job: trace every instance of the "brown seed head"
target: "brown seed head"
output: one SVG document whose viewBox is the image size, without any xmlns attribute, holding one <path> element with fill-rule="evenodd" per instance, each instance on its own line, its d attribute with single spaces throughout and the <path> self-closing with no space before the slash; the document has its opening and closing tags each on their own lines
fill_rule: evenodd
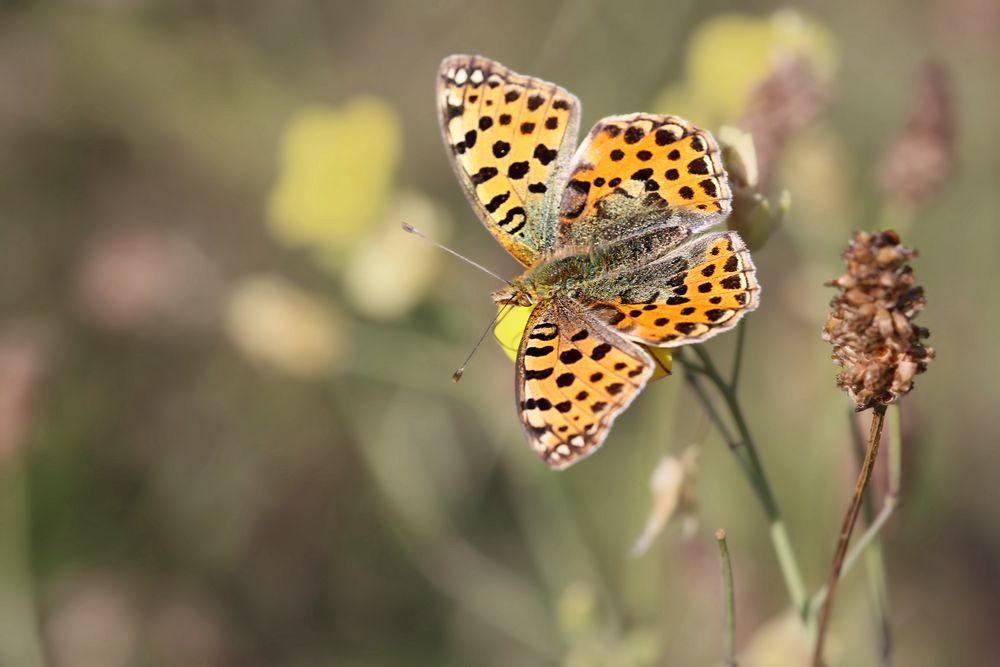
<svg viewBox="0 0 1000 667">
<path fill-rule="evenodd" d="M 837 385 L 847 391 L 860 411 L 878 403 L 888 404 L 912 390 L 913 376 L 926 370 L 928 362 L 934 358 L 934 349 L 921 344 L 930 331 L 911 322 L 925 305 L 923 288 L 915 285 L 912 269 L 906 262 L 918 253 L 901 245 L 897 234 L 892 230 L 884 232 L 858 232 L 842 254 L 848 272 L 826 284 L 838 288 L 841 292 L 832 299 L 830 314 L 822 337 L 833 345 L 832 359 L 844 369 L 837 377 Z"/>
</svg>

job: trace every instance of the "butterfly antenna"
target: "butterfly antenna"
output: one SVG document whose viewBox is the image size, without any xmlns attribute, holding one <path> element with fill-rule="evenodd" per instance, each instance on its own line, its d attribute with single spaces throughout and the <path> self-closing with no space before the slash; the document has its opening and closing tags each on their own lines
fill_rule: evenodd
<svg viewBox="0 0 1000 667">
<path fill-rule="evenodd" d="M 497 315 L 486 329 L 460 368 L 455 371 L 452 376 L 452 381 L 457 384 L 461 379 L 467 366 L 475 352 L 485 339 L 488 333 L 500 323 L 512 309 L 509 308 L 514 297 L 513 296 L 504 302 Z"/>
<path fill-rule="evenodd" d="M 509 285 L 509 281 L 474 261 L 445 246 L 430 238 L 408 223 L 402 221 L 401 226 L 403 230 L 416 236 L 464 261 L 499 280 Z"/>
</svg>

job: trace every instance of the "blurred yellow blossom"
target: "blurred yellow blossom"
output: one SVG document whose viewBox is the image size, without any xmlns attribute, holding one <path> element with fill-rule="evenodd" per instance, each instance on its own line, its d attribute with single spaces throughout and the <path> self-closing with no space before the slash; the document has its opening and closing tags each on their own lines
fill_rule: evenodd
<svg viewBox="0 0 1000 667">
<path fill-rule="evenodd" d="M 268 202 L 267 217 L 271 231 L 279 241 L 293 247 L 311 248 L 324 264 L 334 264 L 345 249 L 350 248 L 383 211 L 391 192 L 394 171 L 402 149 L 402 130 L 397 111 L 375 96 L 356 97 L 338 108 L 315 106 L 302 109 L 290 121 L 281 140 L 279 173 Z"/>
<path fill-rule="evenodd" d="M 348 259 L 343 277 L 346 298 L 356 310 L 372 318 L 387 320 L 400 317 L 410 310 L 433 286 L 436 271 L 443 254 L 436 248 L 403 232 L 400 228 L 400 221 L 407 222 L 436 240 L 445 240 L 450 223 L 444 211 L 424 195 L 413 192 L 403 192 L 386 215 L 381 225 L 363 238 Z"/>
<path fill-rule="evenodd" d="M 766 77 L 776 64 L 793 59 L 805 59 L 824 77 L 831 77 L 837 65 L 837 53 L 833 37 L 823 26 L 792 10 L 784 9 L 763 18 L 740 14 L 720 14 L 703 23 L 693 34 L 686 53 L 684 79 L 661 93 L 655 102 L 654 109 L 698 119 L 702 127 L 712 127 L 736 117 L 743 111 L 749 94 L 756 84 Z"/>
<path fill-rule="evenodd" d="M 559 626 L 565 637 L 580 636 L 593 633 L 595 627 L 598 623 L 597 610 L 597 596 L 592 586 L 587 582 L 578 580 L 570 583 L 556 599 L 556 617 Z"/>
<path fill-rule="evenodd" d="M 337 318 L 322 298 L 300 289 L 282 277 L 270 275 L 262 275 L 244 279 L 231 291 L 226 310 L 226 329 L 229 336 L 239 350 L 251 359 L 275 370 L 299 377 L 310 378 L 327 376 L 336 366 L 342 355 L 342 336 Z"/>
</svg>

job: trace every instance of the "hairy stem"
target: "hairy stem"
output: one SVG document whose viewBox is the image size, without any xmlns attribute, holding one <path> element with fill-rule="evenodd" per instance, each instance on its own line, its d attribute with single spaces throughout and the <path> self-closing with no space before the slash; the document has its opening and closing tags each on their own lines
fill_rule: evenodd
<svg viewBox="0 0 1000 667">
<path fill-rule="evenodd" d="M 865 458 L 857 480 L 854 494 L 844 519 L 833 561 L 826 583 L 826 595 L 819 615 L 817 636 L 813 659 L 813 667 L 821 667 L 824 644 L 836 589 L 844 563 L 851 534 L 860 509 L 865 490 L 870 480 L 872 471 L 878 452 L 886 406 L 878 403 L 874 408 Z"/>
</svg>

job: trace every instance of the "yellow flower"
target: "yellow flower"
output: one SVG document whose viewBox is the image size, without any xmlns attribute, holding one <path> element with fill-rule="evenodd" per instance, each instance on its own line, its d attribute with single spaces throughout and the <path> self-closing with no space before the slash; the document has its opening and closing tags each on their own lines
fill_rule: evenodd
<svg viewBox="0 0 1000 667">
<path fill-rule="evenodd" d="M 740 14 L 720 14 L 703 23 L 694 33 L 689 43 L 685 60 L 686 68 L 683 80 L 663 91 L 654 104 L 656 109 L 690 118 L 700 118 L 704 127 L 712 127 L 736 117 L 744 110 L 751 89 L 769 74 L 776 63 L 795 58 L 806 59 L 822 76 L 831 77 L 838 63 L 833 37 L 824 27 L 794 11 L 785 9 L 764 17 L 756 17 Z"/>
<path fill-rule="evenodd" d="M 290 120 L 281 142 L 279 173 L 268 202 L 267 215 L 270 230 L 279 241 L 293 247 L 311 248 L 325 265 L 335 264 L 344 250 L 353 246 L 370 225 L 379 218 L 391 193 L 394 172 L 402 149 L 402 131 L 398 114 L 386 103 L 376 97 L 357 97 L 338 108 L 317 106 L 304 108 Z"/>
</svg>

